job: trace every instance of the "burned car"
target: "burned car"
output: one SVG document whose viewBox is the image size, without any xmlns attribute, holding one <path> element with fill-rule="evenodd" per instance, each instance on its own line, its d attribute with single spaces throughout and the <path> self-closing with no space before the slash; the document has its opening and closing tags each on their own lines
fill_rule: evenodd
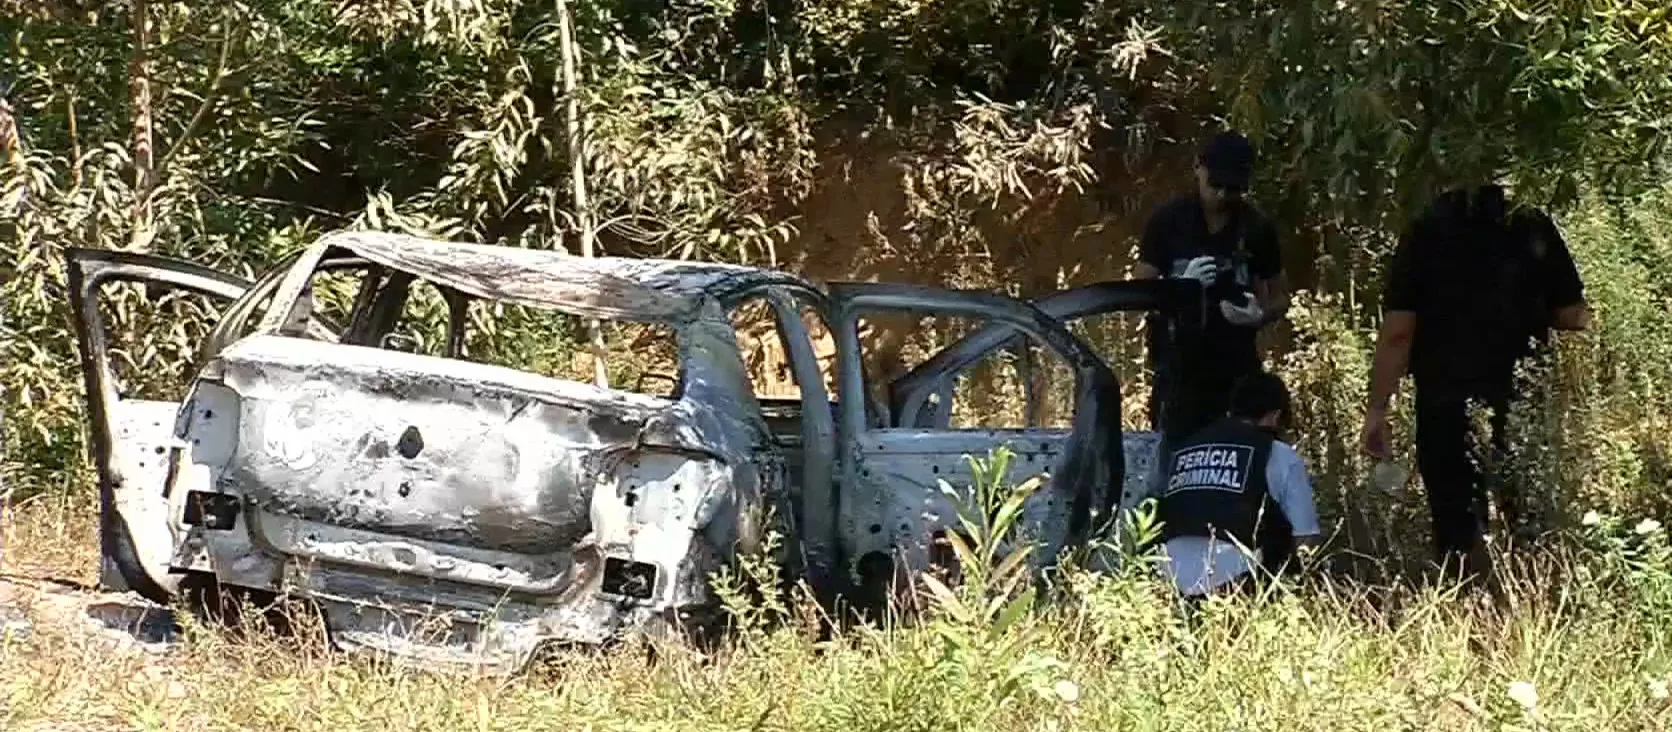
<svg viewBox="0 0 1672 732">
<path fill-rule="evenodd" d="M 1121 283 L 1109 294 L 1043 301 L 1057 312 L 997 294 L 885 283 L 815 284 L 787 272 L 731 265 L 611 258 L 368 232 L 340 232 L 326 236 L 251 281 L 180 260 L 108 250 L 69 249 L 67 263 L 100 485 L 101 584 L 166 603 L 194 581 L 302 597 L 319 608 L 334 643 L 426 660 L 517 668 L 545 644 L 599 644 L 623 635 L 709 622 L 717 610 L 708 574 L 757 546 L 772 525 L 786 534 L 785 568 L 828 597 L 887 579 L 856 571 L 880 556 L 916 569 L 928 564 L 931 535 L 955 520 L 937 481 L 968 478 L 966 457 L 1011 444 L 1014 480 L 1042 471 L 1050 477 L 1025 508 L 1025 522 L 1043 545 L 1038 564 L 1085 539 L 1142 485 L 1152 436 L 1120 430 L 1120 387 L 1110 369 L 1061 322 L 1070 311 L 1155 308 L 1163 296 L 1144 283 Z M 473 329 L 493 327 L 488 308 L 507 304 L 576 318 L 665 326 L 673 335 L 678 361 L 669 393 L 645 394 L 483 361 L 467 347 Z M 114 375 L 112 334 L 100 301 L 120 282 L 195 293 L 219 304 L 190 377 L 169 400 L 127 394 Z M 1070 423 L 1060 428 L 953 428 L 932 409 L 962 369 L 1020 337 L 1042 345 L 1071 373 Z M 875 395 L 862 363 L 858 319 L 876 311 L 966 316 L 987 324 Z M 729 314 L 748 303 L 767 308 L 800 397 L 757 396 Z M 398 338 L 407 304 L 421 286 L 438 295 L 441 335 L 417 347 Z M 315 284 L 345 273 L 353 276 L 353 300 L 337 323 L 317 312 Z M 834 334 L 834 373 L 825 373 L 807 329 L 810 321 Z"/>
</svg>

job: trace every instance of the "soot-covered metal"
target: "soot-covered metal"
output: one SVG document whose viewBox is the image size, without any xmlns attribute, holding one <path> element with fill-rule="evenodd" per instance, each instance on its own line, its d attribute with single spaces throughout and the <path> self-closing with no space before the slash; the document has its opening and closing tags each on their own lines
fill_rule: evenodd
<svg viewBox="0 0 1672 732">
<path fill-rule="evenodd" d="M 961 459 L 1005 442 L 1023 447 L 1019 470 L 1049 469 L 1056 477 L 1027 512 L 1052 551 L 1083 539 L 1115 501 L 1117 474 L 1130 486 L 1147 442 L 1118 428 L 1119 388 L 1107 368 L 1046 309 L 991 294 L 874 284 L 821 287 L 784 272 L 736 266 L 603 258 L 366 232 L 330 235 L 251 282 L 170 258 L 71 248 L 68 265 L 101 486 L 102 583 L 162 602 L 199 583 L 300 596 L 318 605 L 335 643 L 394 653 L 420 663 L 463 663 L 512 671 L 545 644 L 604 643 L 628 633 L 664 633 L 715 622 L 719 607 L 708 576 L 779 528 L 790 540 L 779 560 L 823 593 L 852 590 L 850 569 L 883 557 L 910 570 L 925 566 L 924 545 L 952 516 L 935 484 L 967 473 Z M 922 397 L 1009 335 L 989 332 L 932 360 L 888 392 L 905 401 L 870 404 L 848 315 L 870 307 L 984 316 L 1050 343 L 1077 373 L 1072 430 L 952 430 L 922 409 Z M 471 302 L 510 303 L 580 317 L 659 325 L 674 335 L 678 357 L 676 387 L 666 396 L 633 393 L 472 360 L 464 352 Z M 203 346 L 203 366 L 175 401 L 140 400 L 121 393 L 111 371 L 111 345 L 98 303 L 108 285 L 125 280 L 196 293 L 222 305 L 222 318 Z M 753 390 L 730 318 L 733 307 L 757 297 L 770 304 L 802 395 L 763 406 Z M 419 282 L 438 288 L 450 312 L 441 355 L 392 349 L 407 289 Z M 366 275 L 347 323 L 330 323 L 314 312 L 312 280 L 321 272 L 346 270 Z M 803 323 L 802 308 L 837 326 L 839 387 L 828 394 Z M 874 425 L 865 415 L 891 407 L 899 422 Z"/>
</svg>

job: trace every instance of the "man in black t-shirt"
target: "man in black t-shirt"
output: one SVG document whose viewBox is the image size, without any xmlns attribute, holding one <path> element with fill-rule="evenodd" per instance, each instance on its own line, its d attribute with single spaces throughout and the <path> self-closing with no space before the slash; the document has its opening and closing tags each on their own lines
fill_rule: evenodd
<svg viewBox="0 0 1672 732">
<path fill-rule="evenodd" d="M 1282 317 L 1288 302 L 1274 225 L 1245 199 L 1255 153 L 1246 138 L 1233 132 L 1222 132 L 1211 139 L 1199 154 L 1195 166 L 1196 190 L 1168 201 L 1153 213 L 1144 230 L 1134 276 L 1140 280 L 1162 277 L 1198 280 L 1207 290 L 1207 308 L 1200 323 L 1189 317 L 1151 317 L 1149 327 L 1149 359 L 1156 378 L 1150 406 L 1152 421 L 1168 443 L 1188 436 L 1226 412 L 1231 388 L 1238 378 L 1261 370 L 1255 339 L 1258 329 Z"/>
<path fill-rule="evenodd" d="M 1387 417 L 1388 403 L 1404 373 L 1411 373 L 1416 389 L 1415 404 L 1417 461 L 1429 502 L 1437 557 L 1451 569 L 1455 563 L 1468 574 L 1484 556 L 1478 553 L 1486 519 L 1486 482 L 1503 472 L 1482 470 L 1482 465 L 1502 466 L 1508 457 L 1507 412 L 1517 393 L 1515 365 L 1548 340 L 1550 329 L 1583 330 L 1590 320 L 1578 271 L 1554 222 L 1541 210 L 1507 205 L 1502 187 L 1487 185 L 1450 190 L 1442 194 L 1409 226 L 1392 257 L 1384 293 L 1384 320 L 1376 347 L 1363 438 L 1364 452 L 1386 461 L 1391 455 Z M 1476 446 L 1468 411 L 1476 406 L 1487 409 L 1491 428 L 1490 445 Z M 1500 509 L 1513 524 L 1518 512 L 1513 495 L 1500 491 Z"/>
</svg>

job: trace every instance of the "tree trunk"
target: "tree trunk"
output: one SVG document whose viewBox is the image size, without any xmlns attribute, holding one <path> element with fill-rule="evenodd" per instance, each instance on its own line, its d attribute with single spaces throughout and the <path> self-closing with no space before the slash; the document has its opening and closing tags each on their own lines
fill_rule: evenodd
<svg viewBox="0 0 1672 732">
<path fill-rule="evenodd" d="M 581 243 L 582 257 L 595 257 L 595 229 L 586 184 L 583 143 L 583 127 L 578 95 L 577 71 L 579 52 L 574 40 L 573 24 L 568 0 L 557 0 L 557 11 L 561 35 L 562 81 L 564 89 L 572 200 Z M 599 321 L 588 319 L 586 326 L 593 364 L 593 379 L 598 386 L 607 388 L 606 352 Z"/>
<path fill-rule="evenodd" d="M 150 29 L 149 24 L 148 0 L 133 0 L 131 11 L 132 47 L 130 59 L 130 90 L 134 176 L 134 206 L 131 223 L 130 248 L 137 251 L 148 251 L 151 247 L 154 231 L 151 195 L 155 187 L 156 173 L 153 156 L 153 128 L 149 54 Z"/>
</svg>

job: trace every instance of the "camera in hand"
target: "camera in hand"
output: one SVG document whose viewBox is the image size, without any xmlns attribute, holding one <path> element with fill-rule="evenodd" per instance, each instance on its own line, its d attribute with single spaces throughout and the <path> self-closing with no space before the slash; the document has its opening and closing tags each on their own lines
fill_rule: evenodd
<svg viewBox="0 0 1672 732">
<path fill-rule="evenodd" d="M 1248 305 L 1250 285 L 1248 281 L 1246 256 L 1216 257 L 1216 274 L 1214 282 L 1208 289 L 1208 295 L 1211 300 L 1228 302 L 1238 306 Z"/>
</svg>

